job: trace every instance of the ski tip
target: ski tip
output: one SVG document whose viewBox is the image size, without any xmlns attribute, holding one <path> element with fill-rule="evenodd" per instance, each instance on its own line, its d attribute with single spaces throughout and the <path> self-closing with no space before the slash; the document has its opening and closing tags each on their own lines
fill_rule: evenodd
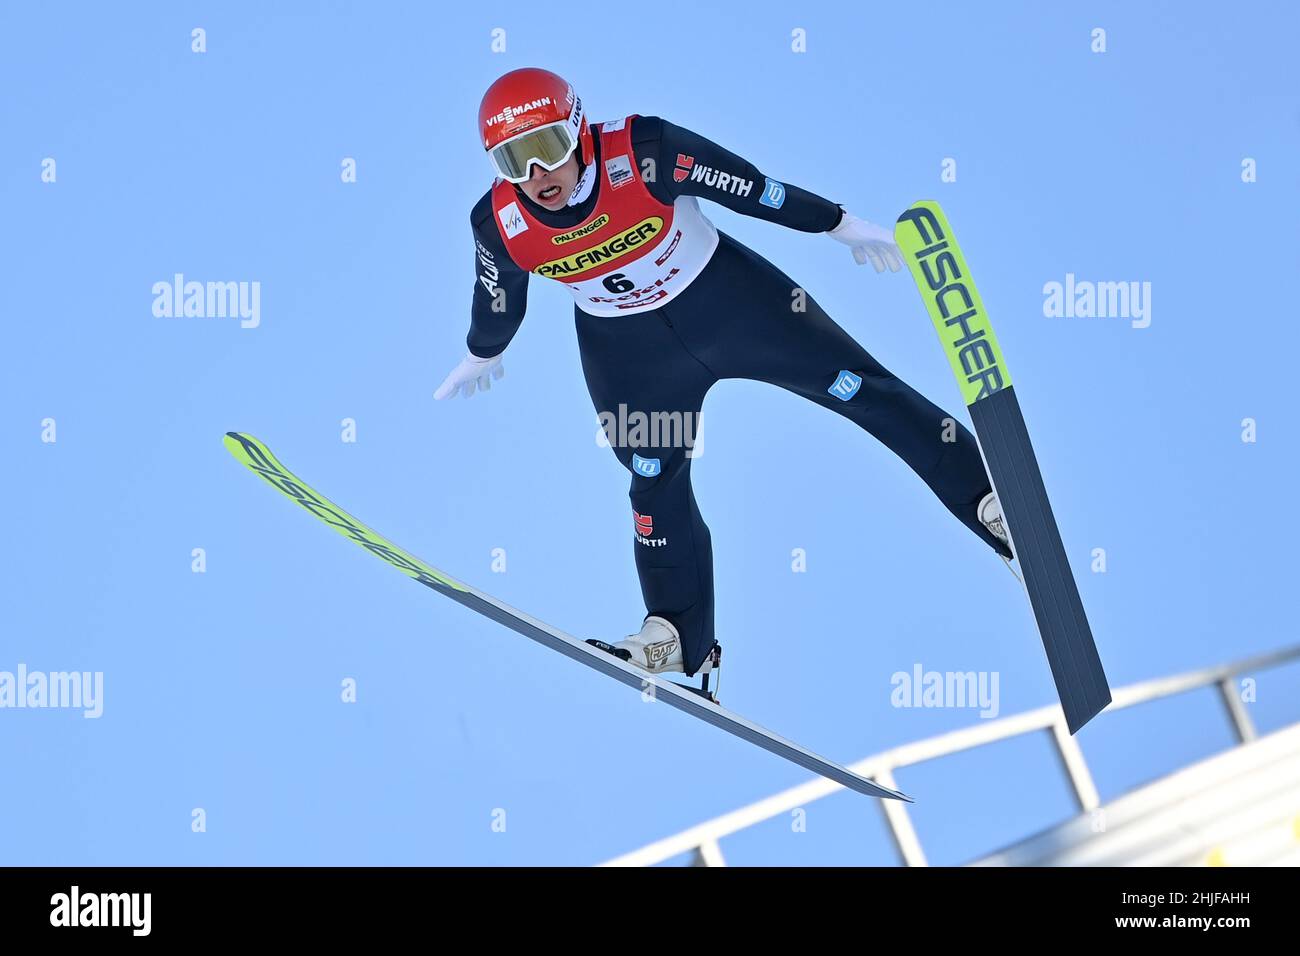
<svg viewBox="0 0 1300 956">
<path fill-rule="evenodd" d="M 251 452 L 258 451 L 269 454 L 269 449 L 258 439 L 250 434 L 234 431 L 227 431 L 223 437 L 223 443 L 226 449 L 237 458 L 246 463 Z"/>
<path fill-rule="evenodd" d="M 247 433 L 231 431 L 226 433 L 223 438 L 224 447 L 236 460 L 247 467 L 257 470 L 267 467 L 272 467 L 278 471 L 285 471 L 267 446 L 255 437 Z"/>
<path fill-rule="evenodd" d="M 914 271 L 923 251 L 933 252 L 932 247 L 941 248 L 937 243 L 951 232 L 940 204 L 933 200 L 921 200 L 914 203 L 898 216 L 893 229 L 894 238 L 905 258 L 913 268 L 913 276 L 919 280 L 921 274 Z"/>
<path fill-rule="evenodd" d="M 226 450 L 242 463 L 246 463 L 246 456 L 242 453 L 242 449 L 246 447 L 248 436 L 238 432 L 232 431 L 227 431 L 223 437 L 223 444 Z"/>
<path fill-rule="evenodd" d="M 907 220 L 914 218 L 910 214 L 915 210 L 919 208 L 925 208 L 931 210 L 939 210 L 940 208 L 937 201 L 927 199 L 925 200 L 918 200 L 900 214 L 896 219 L 896 223 L 900 224 Z"/>
</svg>

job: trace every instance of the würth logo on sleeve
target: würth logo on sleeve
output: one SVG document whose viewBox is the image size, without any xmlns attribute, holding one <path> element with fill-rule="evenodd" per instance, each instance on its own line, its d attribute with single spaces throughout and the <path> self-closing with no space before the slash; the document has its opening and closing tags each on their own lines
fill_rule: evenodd
<svg viewBox="0 0 1300 956">
<path fill-rule="evenodd" d="M 712 167 L 692 163 L 689 173 L 691 181 L 741 197 L 747 197 L 751 192 L 753 185 L 753 181 Z M 680 170 L 675 168 L 674 173 L 675 178 Z"/>
<path fill-rule="evenodd" d="M 693 157 L 679 153 L 677 157 L 676 165 L 673 171 L 673 177 L 674 181 L 679 183 L 684 181 L 690 173 L 695 161 Z"/>
<path fill-rule="evenodd" d="M 643 515 L 633 510 L 636 533 L 636 539 L 640 544 L 650 547 L 662 547 L 667 545 L 666 537 L 655 539 L 650 537 L 653 533 L 653 518 L 649 515 Z"/>
</svg>

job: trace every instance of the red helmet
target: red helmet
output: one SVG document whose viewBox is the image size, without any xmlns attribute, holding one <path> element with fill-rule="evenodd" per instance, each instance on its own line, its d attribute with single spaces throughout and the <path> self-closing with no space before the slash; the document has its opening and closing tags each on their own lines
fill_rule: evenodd
<svg viewBox="0 0 1300 956">
<path fill-rule="evenodd" d="M 554 73 L 536 68 L 524 68 L 509 72 L 494 82 L 484 95 L 478 112 L 481 137 L 498 176 L 512 182 L 524 182 L 531 176 L 531 164 L 537 163 L 547 170 L 553 170 L 564 164 L 577 146 L 581 146 L 581 159 L 585 165 L 595 160 L 592 137 L 580 100 L 569 83 Z"/>
</svg>

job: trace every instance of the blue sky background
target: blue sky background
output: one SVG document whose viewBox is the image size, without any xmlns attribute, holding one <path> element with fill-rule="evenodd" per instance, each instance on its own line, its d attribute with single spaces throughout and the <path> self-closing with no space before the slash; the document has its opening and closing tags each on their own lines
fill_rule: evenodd
<svg viewBox="0 0 1300 956">
<path fill-rule="evenodd" d="M 581 378 L 568 293 L 538 279 L 500 386 L 470 402 L 433 403 L 432 391 L 463 352 L 473 274 L 467 213 L 491 179 L 474 131 L 480 92 L 504 70 L 543 65 L 574 81 L 595 119 L 658 113 L 740 152 L 772 177 L 813 189 L 882 224 L 921 197 L 941 200 L 961 238 L 1011 367 L 1104 662 L 1114 687 L 1293 644 L 1296 419 L 1290 403 L 1290 283 L 1300 254 L 1294 6 L 1151 3 L 870 5 L 756 3 L 745 11 L 625 4 L 543 19 L 534 4 L 7 4 L 0 13 L 0 248 L 7 362 L 0 389 L 6 527 L 0 669 L 104 671 L 105 714 L 0 709 L 0 864 L 586 864 L 600 861 L 807 779 L 806 772 L 629 691 L 421 588 L 318 525 L 241 468 L 221 446 L 226 429 L 251 431 L 323 493 L 431 563 L 577 636 L 619 637 L 640 624 L 625 473 L 595 440 L 595 417 Z M 973 710 L 892 708 L 890 675 L 913 669 L 998 671 L 1004 716 L 1056 699 L 1024 597 L 1002 567 L 900 462 L 849 423 L 769 386 L 726 381 L 706 401 L 706 451 L 694 467 L 697 495 L 713 533 L 727 706 L 840 761 L 977 722 Z M 899 772 L 931 862 L 959 863 L 1065 817 L 1072 805 L 1046 741 L 1034 737 Z M 963 418 L 954 381 L 907 275 L 878 276 L 829 239 L 786 231 L 705 204 L 719 226 L 782 266 L 889 368 Z M 1079 735 L 1104 799 L 1230 744 L 1230 731 L 1214 693 L 1208 692 L 1098 718 Z M 894 859 L 878 807 L 854 794 L 810 805 L 806 834 L 779 819 L 723 843 L 732 863 L 889 863 Z M 178 272 L 193 279 L 261 282 L 262 323 L 153 317 L 151 285 Z M 1042 286 L 1070 272 L 1089 280 L 1152 282 L 1152 321 L 1043 318 Z M 1265 731 L 1297 720 L 1296 666 L 1263 674 L 1251 713 Z M 1109 53 L 1090 53 L 1090 30 L 1107 29 Z M 345 677 L 359 681 L 359 703 L 338 702 Z M 193 27 L 207 29 L 208 53 L 189 52 Z M 1258 160 L 1259 182 L 1241 183 L 1242 158 Z M 808 53 L 789 52 L 793 28 L 807 29 Z M 339 182 L 344 157 L 357 159 L 359 182 Z M 957 159 L 958 182 L 939 183 L 943 158 Z M 1108 552 L 1107 574 L 1089 572 L 1094 547 Z M 341 419 L 357 420 L 358 442 L 340 442 Z M 43 158 L 57 159 L 57 184 L 40 182 Z M 1258 443 L 1240 441 L 1244 417 L 1258 420 Z M 491 549 L 506 549 L 508 573 L 491 572 Z M 790 572 L 794 547 L 807 550 L 808 573 Z M 190 572 L 194 547 L 207 549 L 207 573 Z M 57 419 L 57 444 L 39 440 L 45 417 Z M 506 29 L 507 53 L 490 52 L 494 27 Z M 190 832 L 194 807 L 207 812 L 207 833 Z"/>
</svg>

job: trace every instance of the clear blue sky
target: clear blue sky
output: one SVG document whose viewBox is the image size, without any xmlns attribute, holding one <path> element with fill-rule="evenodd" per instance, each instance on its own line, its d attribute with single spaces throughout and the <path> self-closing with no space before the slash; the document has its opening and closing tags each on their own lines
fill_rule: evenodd
<svg viewBox="0 0 1300 956">
<path fill-rule="evenodd" d="M 624 471 L 596 441 L 565 291 L 537 279 L 502 382 L 486 398 L 434 404 L 431 391 L 463 352 L 473 274 L 467 212 L 490 182 L 474 128 L 480 91 L 504 70 L 538 64 L 569 76 L 597 119 L 657 113 L 736 150 L 775 178 L 807 187 L 883 223 L 921 197 L 941 200 L 959 234 L 1001 337 L 1113 686 L 1294 643 L 1295 446 L 1289 285 L 1300 256 L 1295 7 L 1264 3 L 1230 15 L 1209 4 L 748 4 L 745 11 L 616 4 L 541 21 L 533 4 L 244 4 L 7 4 L 0 14 L 0 244 L 8 360 L 0 387 L 6 517 L 0 669 L 103 671 L 105 714 L 0 709 L 0 864 L 585 864 L 599 861 L 806 779 L 807 773 L 622 688 L 419 587 L 312 521 L 231 460 L 220 440 L 229 428 L 254 433 L 325 494 L 429 562 L 579 636 L 620 637 L 641 620 Z M 715 539 L 718 629 L 728 654 L 724 702 L 761 723 L 843 761 L 978 721 L 972 710 L 892 708 L 890 675 L 912 669 L 997 671 L 1004 715 L 1055 700 L 1042 650 L 1016 582 L 900 462 L 844 420 L 769 386 L 727 381 L 710 393 L 695 489 Z M 910 280 L 857 267 L 843 246 L 707 207 L 715 222 L 792 274 L 884 364 L 953 412 L 958 391 Z M 1063 817 L 1071 806 L 1045 742 L 1011 743 L 899 774 L 932 862 L 955 864 Z M 1100 718 L 1080 736 L 1105 798 L 1228 744 L 1227 725 L 1212 693 Z M 734 863 L 891 862 L 877 807 L 846 793 L 810 808 L 807 834 L 779 821 L 723 845 Z M 261 282 L 261 325 L 153 316 L 151 286 L 179 272 L 193 279 Z M 1043 317 L 1043 285 L 1066 277 L 1152 283 L 1152 323 Z M 1265 730 L 1299 717 L 1293 668 L 1262 676 L 1252 713 Z M 1092 28 L 1107 29 L 1109 53 L 1089 52 Z M 341 680 L 358 681 L 359 703 L 339 703 Z M 190 53 L 192 28 L 206 28 L 208 53 Z M 808 53 L 790 53 L 791 29 L 806 29 Z M 790 572 L 791 549 L 807 550 L 808 573 Z M 1091 549 L 1106 549 L 1108 573 L 1089 571 Z M 356 159 L 359 182 L 339 182 L 343 158 Z M 341 419 L 356 419 L 358 442 L 339 441 Z M 191 573 L 191 549 L 206 548 L 207 573 Z M 958 182 L 939 182 L 944 158 L 957 160 Z M 1258 161 L 1258 183 L 1241 182 L 1243 158 Z M 57 444 L 40 441 L 44 418 L 57 420 Z M 190 832 L 194 807 L 207 811 L 207 833 Z M 491 572 L 492 549 L 506 549 L 508 572 Z M 1240 441 L 1245 417 L 1258 421 L 1258 442 Z M 57 183 L 40 182 L 45 158 L 57 160 Z M 506 30 L 507 52 L 490 52 L 495 27 Z"/>
</svg>

